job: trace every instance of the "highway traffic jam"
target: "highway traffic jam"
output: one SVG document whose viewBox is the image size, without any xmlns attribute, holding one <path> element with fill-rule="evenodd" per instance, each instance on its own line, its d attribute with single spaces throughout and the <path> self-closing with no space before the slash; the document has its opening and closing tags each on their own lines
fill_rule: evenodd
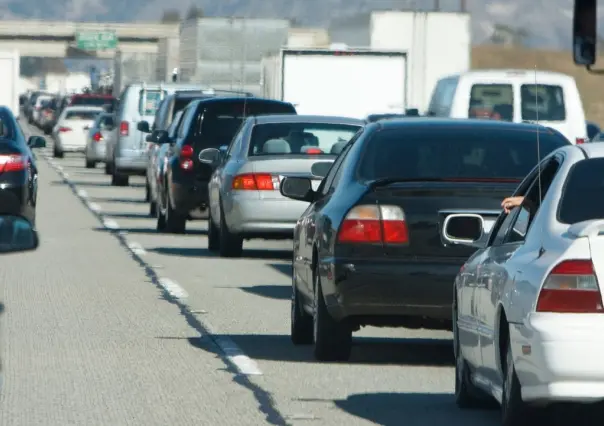
<svg viewBox="0 0 604 426">
<path fill-rule="evenodd" d="M 18 122 L 8 108 L 0 109 L 3 138 L 0 159 L 4 213 L 24 217 L 40 234 L 24 243 L 15 234 L 3 245 L 35 251 L 3 257 L 4 331 L 2 418 L 11 424 L 43 424 L 54 415 L 58 424 L 267 424 L 498 425 L 510 426 L 599 422 L 604 394 L 602 288 L 604 265 L 598 248 L 604 243 L 604 149 L 600 143 L 584 143 L 585 121 L 573 128 L 569 104 L 556 105 L 554 93 L 576 87 L 560 76 L 560 85 L 516 82 L 517 74 L 509 79 L 525 115 L 536 109 L 544 119 L 524 124 L 512 105 L 493 105 L 501 86 L 477 82 L 465 100 L 468 119 L 384 113 L 358 118 L 297 114 L 294 104 L 239 92 L 214 90 L 174 83 L 128 85 L 119 98 L 93 93 L 62 97 L 36 92 L 22 98 L 22 115 Z M 31 412 L 18 404 L 32 403 Z"/>
</svg>

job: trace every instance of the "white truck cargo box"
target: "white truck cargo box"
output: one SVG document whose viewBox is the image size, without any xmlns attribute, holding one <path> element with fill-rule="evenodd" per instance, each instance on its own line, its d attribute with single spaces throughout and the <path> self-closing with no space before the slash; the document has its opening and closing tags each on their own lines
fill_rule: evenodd
<svg viewBox="0 0 604 426">
<path fill-rule="evenodd" d="M 407 59 L 405 51 L 382 51 L 362 49 L 345 49 L 341 50 L 327 49 L 283 49 L 278 56 L 264 58 L 262 69 L 262 79 L 263 95 L 270 98 L 282 100 L 292 103 L 299 114 L 348 116 L 358 118 L 363 118 L 372 113 L 403 113 L 407 107 Z"/>
<path fill-rule="evenodd" d="M 20 112 L 19 95 L 20 60 L 19 51 L 15 49 L 13 50 L 4 50 L 0 51 L 0 79 L 3 83 L 4 90 L 0 91 L 0 105 L 6 106 L 11 109 L 15 117 L 19 117 Z"/>
</svg>

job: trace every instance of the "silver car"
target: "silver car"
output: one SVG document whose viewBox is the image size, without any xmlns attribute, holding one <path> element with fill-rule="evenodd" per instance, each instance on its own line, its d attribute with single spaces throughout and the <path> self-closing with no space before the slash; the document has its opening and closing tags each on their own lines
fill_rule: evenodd
<svg viewBox="0 0 604 426">
<path fill-rule="evenodd" d="M 210 148 L 200 151 L 199 160 L 216 167 L 209 184 L 209 195 L 208 244 L 210 250 L 218 250 L 221 256 L 230 257 L 241 256 L 244 239 L 258 238 L 269 239 L 292 238 L 294 228 L 301 215 L 308 207 L 308 203 L 287 198 L 281 195 L 279 188 L 283 176 L 301 176 L 313 178 L 316 189 L 342 148 L 364 125 L 363 120 L 341 117 L 290 115 L 271 115 L 247 118 L 230 145 L 219 149 Z"/>
<path fill-rule="evenodd" d="M 100 113 L 96 118 L 88 132 L 85 151 L 85 162 L 86 168 L 94 168 L 97 162 L 105 162 L 106 151 L 107 139 L 112 137 L 112 132 L 114 128 L 114 118 L 112 114 L 104 113 Z"/>
</svg>

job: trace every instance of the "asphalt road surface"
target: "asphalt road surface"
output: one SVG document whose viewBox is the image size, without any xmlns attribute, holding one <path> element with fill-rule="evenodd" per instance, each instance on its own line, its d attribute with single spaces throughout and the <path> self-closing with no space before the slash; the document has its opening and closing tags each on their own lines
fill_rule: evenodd
<svg viewBox="0 0 604 426">
<path fill-rule="evenodd" d="M 294 347 L 289 338 L 291 241 L 277 242 L 258 241 L 245 242 L 242 259 L 220 259 L 207 251 L 206 222 L 187 222 L 187 235 L 163 235 L 156 232 L 156 219 L 148 217 L 148 204 L 144 202 L 144 177 L 131 177 L 131 187 L 112 187 L 100 164 L 95 170 L 85 169 L 83 155 L 69 154 L 63 159 L 51 159 L 52 141 L 47 137 L 49 146 L 37 154 L 40 168 L 37 221 L 42 243 L 37 251 L 0 257 L 0 284 L 7 312 L 2 316 L 4 381 L 0 403 L 0 424 L 5 426 L 126 425 L 299 425 L 486 426 L 499 424 L 499 411 L 462 412 L 455 407 L 453 395 L 454 372 L 450 333 L 418 330 L 366 328 L 356 334 L 351 361 L 344 363 L 316 363 L 309 347 Z M 25 126 L 26 133 L 41 134 Z"/>
</svg>

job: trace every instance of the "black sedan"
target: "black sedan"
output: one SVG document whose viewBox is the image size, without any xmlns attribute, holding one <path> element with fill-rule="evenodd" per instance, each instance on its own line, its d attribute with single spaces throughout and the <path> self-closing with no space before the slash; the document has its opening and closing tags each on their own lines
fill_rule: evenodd
<svg viewBox="0 0 604 426">
<path fill-rule="evenodd" d="M 280 183 L 283 196 L 312 203 L 299 220 L 294 230 L 291 323 L 292 340 L 296 344 L 315 344 L 315 357 L 320 360 L 345 360 L 350 356 L 352 332 L 365 325 L 437 329 L 450 329 L 454 278 L 473 248 L 446 245 L 440 235 L 444 220 L 460 212 L 470 212 L 482 216 L 486 233 L 501 211 L 500 203 L 535 166 L 538 159 L 569 143 L 559 132 L 539 125 L 480 120 L 466 120 L 423 118 L 406 118 L 401 120 L 387 120 L 369 124 L 348 143 L 316 191 L 312 191 L 311 180 L 301 177 L 287 177 Z"/>
<path fill-rule="evenodd" d="M 35 224 L 35 218 L 37 191 L 37 181 L 38 171 L 35 157 L 31 149 L 46 147 L 45 138 L 38 136 L 31 136 L 27 141 L 11 110 L 5 107 L 0 107 L 0 214 L 11 214 L 23 216 Z"/>
</svg>

